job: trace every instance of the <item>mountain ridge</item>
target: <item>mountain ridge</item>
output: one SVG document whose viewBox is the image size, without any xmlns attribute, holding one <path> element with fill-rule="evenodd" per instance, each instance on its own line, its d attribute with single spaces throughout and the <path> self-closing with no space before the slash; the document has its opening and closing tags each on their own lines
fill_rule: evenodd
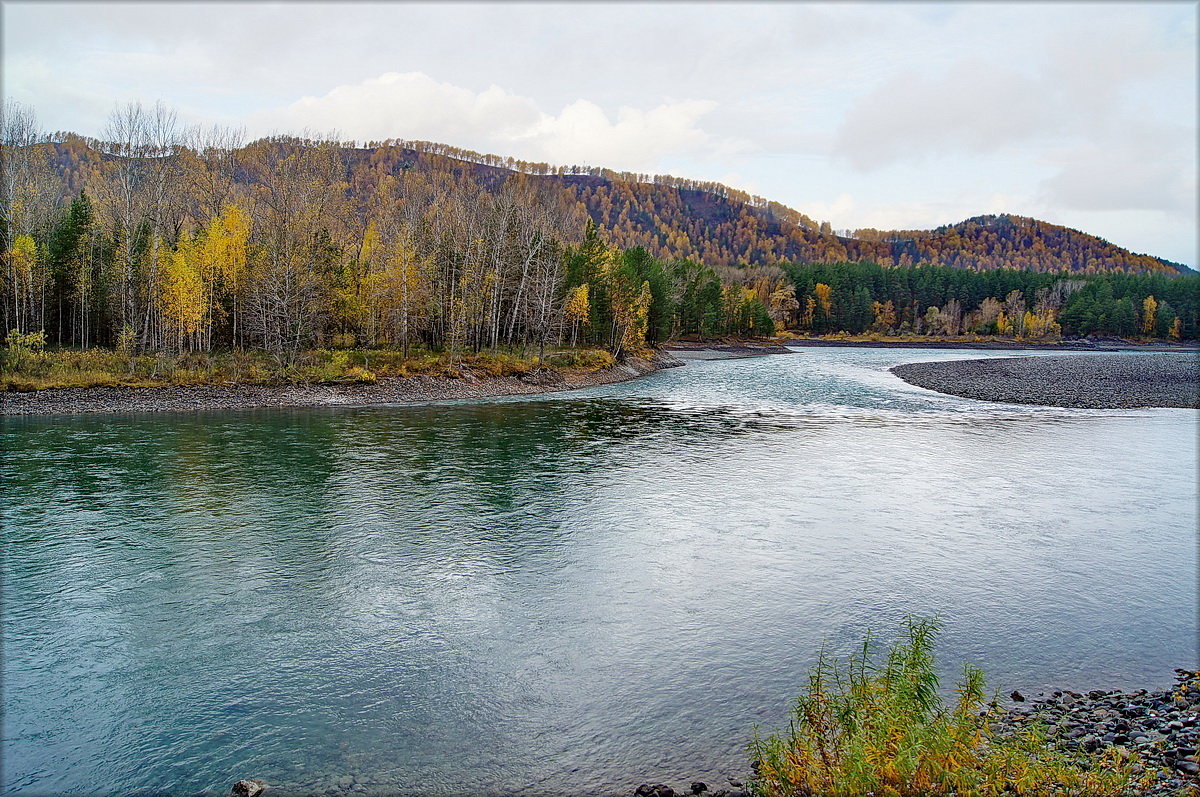
<svg viewBox="0 0 1200 797">
<path fill-rule="evenodd" d="M 622 248 L 640 246 L 659 258 L 694 260 L 712 265 L 775 265 L 791 262 L 827 263 L 868 260 L 885 266 L 942 265 L 979 270 L 999 268 L 1086 273 L 1121 272 L 1194 274 L 1188 266 L 1148 254 L 1136 253 L 1081 230 L 1014 214 L 982 214 L 931 229 L 899 230 L 858 229 L 839 235 L 828 222 L 820 222 L 785 205 L 716 182 L 578 166 L 558 166 L 484 154 L 426 141 L 336 142 L 276 136 L 257 139 L 233 151 L 234 157 L 264 146 L 334 146 L 345 164 L 347 189 L 363 196 L 375 190 L 383 176 L 426 175 L 426 182 L 451 182 L 495 192 L 512 179 L 524 179 L 578 207 L 603 231 L 612 245 Z M 57 167 L 67 175 L 67 195 L 76 195 L 88 180 L 69 178 L 83 162 L 121 157 L 105 150 L 104 142 L 69 133 L 51 135 Z M 565 236 L 578 241 L 582 230 Z"/>
</svg>

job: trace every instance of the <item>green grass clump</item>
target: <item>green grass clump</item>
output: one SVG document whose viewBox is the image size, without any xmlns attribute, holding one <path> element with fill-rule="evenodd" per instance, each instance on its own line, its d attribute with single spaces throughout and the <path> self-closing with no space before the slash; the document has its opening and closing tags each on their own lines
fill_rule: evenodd
<svg viewBox="0 0 1200 797">
<path fill-rule="evenodd" d="M 755 794 L 767 797 L 890 795 L 905 797 L 924 795 L 1085 795 L 1092 797 L 1135 793 L 1145 776 L 1134 763 L 1113 749 L 1094 755 L 1070 753 L 1054 746 L 1036 724 L 1007 736 L 992 735 L 989 726 L 994 720 L 984 708 L 984 677 L 980 670 L 967 664 L 950 706 L 939 700 L 932 647 L 940 624 L 934 619 L 908 618 L 904 624 L 906 635 L 880 656 L 869 634 L 861 651 L 842 664 L 822 654 L 809 676 L 808 690 L 796 702 L 788 732 L 752 740 L 751 751 L 758 770 L 752 785 Z"/>
</svg>

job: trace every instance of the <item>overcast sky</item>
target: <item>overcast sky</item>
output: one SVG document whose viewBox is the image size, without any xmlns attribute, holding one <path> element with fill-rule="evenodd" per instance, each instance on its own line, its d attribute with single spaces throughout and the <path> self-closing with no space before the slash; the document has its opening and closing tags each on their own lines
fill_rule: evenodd
<svg viewBox="0 0 1200 797">
<path fill-rule="evenodd" d="M 506 156 L 715 180 L 773 199 L 841 228 L 929 228 L 983 213 L 1010 212 L 1075 227 L 1136 250 L 1197 266 L 1197 3 L 777 3 L 414 4 L 5 2 L 3 48 L 5 96 L 32 106 L 44 128 L 99 136 L 115 103 L 164 99 L 187 121 L 241 124 L 251 137 L 273 132 L 336 131 L 342 139 L 419 138 Z"/>
</svg>

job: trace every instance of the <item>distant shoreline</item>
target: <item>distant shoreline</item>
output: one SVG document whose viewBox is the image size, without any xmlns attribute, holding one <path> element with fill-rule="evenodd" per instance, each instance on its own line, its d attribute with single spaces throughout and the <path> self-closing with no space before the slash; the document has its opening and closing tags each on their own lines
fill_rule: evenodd
<svg viewBox="0 0 1200 797">
<path fill-rule="evenodd" d="M 1155 352 L 1138 357 L 1124 357 L 1109 355 L 993 358 L 904 364 L 891 368 L 891 372 L 910 384 L 949 395 L 986 401 L 1074 408 L 1119 409 L 1152 407 L 1169 408 L 1200 408 L 1200 356 L 1194 350 L 1174 353 Z"/>
<path fill-rule="evenodd" d="M 418 404 L 457 399 L 474 399 L 559 392 L 626 381 L 684 363 L 661 351 L 649 359 L 628 358 L 610 368 L 580 374 L 536 373 L 523 378 L 512 376 L 458 379 L 422 375 L 382 379 L 372 384 L 324 384 L 306 383 L 279 385 L 234 384 L 189 386 L 56 388 L 29 392 L 0 391 L 0 417 L 71 414 L 173 412 L 300 407 L 356 407 L 397 404 Z"/>
<path fill-rule="evenodd" d="M 1148 352 L 1200 352 L 1200 344 L 1159 342 L 1142 344 L 1116 339 L 1100 339 L 1095 341 L 1079 340 L 1038 343 L 1019 341 L 989 340 L 979 341 L 958 341 L 934 339 L 926 341 L 905 339 L 897 341 L 889 340 L 868 341 L 862 340 L 845 340 L 818 338 L 797 338 L 783 342 L 788 347 L 829 347 L 943 349 L 1014 350 L 1093 352 L 1143 351 Z"/>
</svg>

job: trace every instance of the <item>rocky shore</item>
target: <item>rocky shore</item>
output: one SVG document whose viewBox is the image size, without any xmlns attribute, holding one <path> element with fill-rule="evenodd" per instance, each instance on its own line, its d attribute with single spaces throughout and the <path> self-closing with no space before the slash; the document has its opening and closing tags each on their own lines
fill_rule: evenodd
<svg viewBox="0 0 1200 797">
<path fill-rule="evenodd" d="M 676 342 L 665 346 L 664 349 L 687 359 L 695 360 L 728 359 L 779 354 L 795 354 L 793 350 L 784 345 L 752 343 L 704 343 Z"/>
<path fill-rule="evenodd" d="M 523 376 L 480 378 L 466 371 L 461 378 L 419 376 L 385 379 L 373 384 L 210 385 L 145 388 L 104 387 L 53 389 L 26 393 L 7 391 L 0 394 L 0 416 L 88 413 L 220 410 L 278 407 L 359 406 L 414 403 L 554 392 L 626 381 L 666 368 L 684 365 L 667 352 L 657 352 L 650 360 L 627 358 L 612 368 L 580 374 L 564 374 L 551 369 L 537 369 Z"/>
<path fill-rule="evenodd" d="M 1092 753 L 1116 747 L 1152 777 L 1151 787 L 1138 793 L 1139 797 L 1200 796 L 1200 764 L 1196 755 L 1200 737 L 1200 671 L 1176 669 L 1177 685 L 1171 689 L 1152 691 L 1141 689 L 1125 692 L 1113 690 L 1095 690 L 1084 693 L 1062 690 L 1029 698 L 1015 690 L 1004 703 L 991 704 L 990 731 L 999 736 L 1011 735 L 1034 722 L 1046 730 L 1049 740 L 1066 751 Z M 683 797 L 694 794 L 706 797 L 747 797 L 749 791 L 743 783 L 736 780 L 723 784 L 693 783 L 676 787 L 666 784 L 641 784 L 630 792 L 635 797 Z"/>
<path fill-rule="evenodd" d="M 1036 722 L 1048 731 L 1050 739 L 1065 749 L 1091 753 L 1110 747 L 1118 748 L 1124 756 L 1136 758 L 1138 764 L 1154 775 L 1154 783 L 1144 795 L 1200 795 L 1200 765 L 1197 758 L 1197 745 L 1200 740 L 1200 671 L 1176 670 L 1178 684 L 1173 689 L 1154 691 L 1139 689 L 1129 692 L 1096 690 L 1085 693 L 1058 691 L 1029 700 L 1019 692 L 1012 692 L 1007 707 L 1002 709 L 992 725 L 993 733 L 1008 734 L 1025 725 Z"/>
<path fill-rule="evenodd" d="M 1106 409 L 1148 407 L 1200 408 L 1200 355 L 1192 351 L 1133 355 L 1119 354 L 1002 358 L 905 364 L 892 368 L 891 372 L 910 384 L 952 395 L 989 401 L 1064 407 Z"/>
</svg>

